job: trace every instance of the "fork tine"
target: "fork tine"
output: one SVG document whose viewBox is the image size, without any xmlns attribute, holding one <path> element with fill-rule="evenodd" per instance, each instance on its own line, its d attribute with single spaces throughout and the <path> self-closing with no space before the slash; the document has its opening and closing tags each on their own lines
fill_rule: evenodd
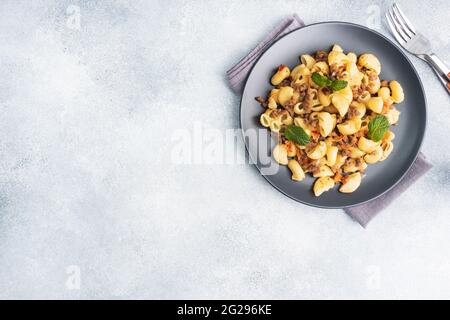
<svg viewBox="0 0 450 320">
<path fill-rule="evenodd" d="M 398 11 L 396 6 L 394 4 L 392 7 L 392 11 L 396 19 L 401 26 L 402 30 L 411 38 L 413 37 L 415 33 L 410 30 L 404 21 L 403 17 L 402 17 Z"/>
<path fill-rule="evenodd" d="M 392 8 L 391 7 L 388 11 L 391 19 L 397 31 L 404 40 L 406 43 L 410 38 L 404 31 L 402 27 L 397 20 L 395 15 L 392 10 Z"/>
<path fill-rule="evenodd" d="M 408 34 L 405 30 L 405 26 L 401 23 L 394 10 L 392 6 L 390 9 L 389 7 L 389 13 L 396 28 L 405 40 L 408 41 L 412 36 Z"/>
<path fill-rule="evenodd" d="M 386 14 L 389 19 L 388 18 L 388 22 L 393 30 L 394 30 L 398 37 L 400 37 L 405 44 L 408 41 L 408 37 L 403 33 L 397 24 L 393 15 L 390 10 L 388 10 L 388 14 Z"/>
<path fill-rule="evenodd" d="M 390 19 L 390 17 L 387 12 L 386 14 L 385 12 L 385 16 L 388 24 L 391 31 L 391 32 L 395 38 L 401 45 L 405 45 L 406 43 L 407 42 L 403 39 L 402 38 L 397 31 L 394 26 Z"/>
<path fill-rule="evenodd" d="M 403 20 L 405 22 L 406 26 L 414 35 L 416 34 L 416 30 L 413 25 L 407 17 L 403 12 L 400 7 L 397 3 L 394 3 L 394 9 L 396 9 L 400 16 Z"/>
</svg>

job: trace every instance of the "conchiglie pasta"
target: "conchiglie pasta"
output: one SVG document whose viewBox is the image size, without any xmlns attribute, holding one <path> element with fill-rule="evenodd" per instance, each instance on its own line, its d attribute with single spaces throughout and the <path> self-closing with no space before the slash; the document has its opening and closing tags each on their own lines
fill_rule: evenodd
<svg viewBox="0 0 450 320">
<path fill-rule="evenodd" d="M 333 188 L 334 186 L 334 181 L 332 178 L 328 177 L 320 177 L 322 178 L 318 178 L 314 184 L 313 190 L 316 197 L 320 196 L 323 193 Z"/>
<path fill-rule="evenodd" d="M 303 64 L 309 69 L 311 69 L 314 65 L 316 62 L 316 61 L 311 55 L 305 54 L 300 56 L 300 59 L 302 63 Z"/>
<path fill-rule="evenodd" d="M 322 88 L 318 90 L 318 100 L 322 106 L 326 107 L 330 105 L 331 103 L 331 97 L 329 92 L 327 93 L 326 94 Z"/>
<path fill-rule="evenodd" d="M 335 64 L 335 65 L 339 66 L 346 65 L 348 62 L 348 58 L 343 52 L 335 51 L 331 51 L 328 56 L 328 63 L 330 66 Z"/>
<path fill-rule="evenodd" d="M 348 63 L 346 70 L 348 75 L 345 79 L 343 77 L 343 80 L 347 80 L 349 84 L 350 87 L 358 86 L 359 87 L 361 85 L 364 74 L 360 72 L 355 63 Z"/>
<path fill-rule="evenodd" d="M 311 72 L 320 72 L 324 75 L 328 75 L 329 73 L 329 68 L 328 64 L 324 61 L 318 61 L 320 62 L 316 62 L 311 69 Z"/>
<path fill-rule="evenodd" d="M 378 76 L 381 72 L 381 65 L 378 59 L 375 55 L 368 53 L 361 55 L 358 60 L 358 65 L 367 69 L 375 71 Z"/>
<path fill-rule="evenodd" d="M 283 125 L 289 125 L 293 123 L 293 119 L 290 114 L 286 111 L 283 111 L 278 118 Z"/>
<path fill-rule="evenodd" d="M 360 158 L 356 159 L 351 158 L 347 160 L 346 161 L 342 168 L 345 173 L 350 173 L 363 170 L 366 169 L 367 165 L 364 161 L 364 160 Z"/>
<path fill-rule="evenodd" d="M 318 98 L 318 90 L 314 89 L 310 89 L 309 92 L 310 96 L 311 94 L 312 104 L 312 111 L 320 111 L 322 110 L 324 106 L 320 104 L 320 102 Z"/>
<path fill-rule="evenodd" d="M 350 107 L 355 109 L 356 111 L 352 117 L 349 118 L 360 118 L 360 119 L 364 117 L 366 113 L 366 108 L 365 104 L 357 101 L 353 101 L 350 106 Z"/>
<path fill-rule="evenodd" d="M 322 140 L 320 143 L 307 153 L 307 155 L 310 159 L 317 160 L 324 157 L 326 153 L 327 148 L 325 143 Z"/>
<path fill-rule="evenodd" d="M 360 130 L 361 126 L 361 119 L 359 118 L 356 118 L 345 121 L 344 123 L 337 125 L 337 127 L 340 133 L 344 135 L 350 135 L 354 134 Z"/>
<path fill-rule="evenodd" d="M 334 173 L 331 169 L 331 168 L 326 165 L 321 165 L 319 168 L 319 170 L 313 174 L 313 177 L 317 177 L 316 178 L 320 177 L 324 177 L 328 176 L 329 177 L 334 175 Z"/>
<path fill-rule="evenodd" d="M 368 100 L 369 101 L 371 97 L 371 95 L 369 91 L 364 91 L 359 95 L 358 99 L 358 103 L 359 102 L 367 104 Z"/>
<path fill-rule="evenodd" d="M 288 167 L 291 171 L 292 173 L 292 177 L 291 175 L 292 180 L 299 181 L 303 180 L 305 178 L 305 174 L 298 161 L 294 160 L 289 160 L 287 166 L 288 164 Z"/>
<path fill-rule="evenodd" d="M 310 75 L 310 71 L 308 67 L 304 64 L 302 64 L 297 66 L 292 70 L 291 75 L 291 79 L 294 80 L 299 80 L 299 79 Z"/>
<path fill-rule="evenodd" d="M 270 92 L 269 97 L 270 97 L 274 98 L 277 103 L 278 103 L 278 97 L 279 89 L 272 89 Z"/>
<path fill-rule="evenodd" d="M 266 127 L 270 127 L 270 122 L 271 124 L 272 120 L 268 114 L 266 113 L 262 113 L 264 114 L 261 114 L 260 118 L 260 122 L 262 126 Z"/>
<path fill-rule="evenodd" d="M 319 118 L 319 112 L 311 112 L 309 117 L 311 120 L 315 120 Z"/>
<path fill-rule="evenodd" d="M 344 87 L 346 88 L 337 91 L 333 94 L 339 94 L 345 97 L 349 102 L 349 103 L 352 102 L 353 98 L 353 94 L 351 88 L 348 86 Z"/>
<path fill-rule="evenodd" d="M 331 100 L 333 105 L 338 111 L 341 117 L 344 117 L 348 111 L 350 103 L 345 96 L 345 95 L 338 93 L 336 93 L 332 95 Z"/>
<path fill-rule="evenodd" d="M 299 117 L 295 117 L 294 120 L 294 125 L 301 127 L 309 136 L 311 135 L 311 131 L 303 118 Z"/>
<path fill-rule="evenodd" d="M 287 154 L 288 157 L 294 157 L 296 154 L 296 148 L 295 144 L 291 141 L 287 140 L 284 144 L 286 146 Z"/>
<path fill-rule="evenodd" d="M 298 102 L 300 103 L 295 104 L 293 108 L 293 112 L 298 115 L 305 114 L 306 112 L 303 108 L 303 107 L 302 103 Z"/>
<path fill-rule="evenodd" d="M 289 102 L 292 104 L 292 103 L 296 103 L 300 102 L 300 93 L 298 91 L 294 90 L 293 94 Z"/>
<path fill-rule="evenodd" d="M 273 148 L 272 154 L 277 163 L 281 164 L 282 165 L 286 165 L 288 164 L 287 147 L 283 144 L 277 144 L 274 149 Z"/>
<path fill-rule="evenodd" d="M 349 52 L 348 54 L 347 52 L 347 57 L 350 63 L 355 64 L 357 63 L 357 55 L 355 53 L 351 52 Z"/>
<path fill-rule="evenodd" d="M 333 130 L 336 125 L 336 117 L 327 112 L 319 112 L 318 115 L 319 125 L 320 129 L 320 133 L 322 137 L 327 137 Z"/>
<path fill-rule="evenodd" d="M 286 102 L 288 102 L 292 97 L 294 93 L 294 89 L 291 87 L 282 87 L 279 92 L 278 95 L 278 99 L 279 103 L 283 106 L 285 106 Z"/>
<path fill-rule="evenodd" d="M 390 130 L 388 130 L 385 134 L 382 141 L 384 143 L 390 142 L 395 139 L 395 134 Z"/>
<path fill-rule="evenodd" d="M 314 112 L 322 111 L 324 108 L 324 106 L 319 103 L 315 103 L 317 104 L 312 104 L 315 106 L 310 109 Z"/>
<path fill-rule="evenodd" d="M 339 114 L 339 112 L 335 106 L 331 104 L 328 106 L 324 107 L 323 111 L 333 114 Z"/>
<path fill-rule="evenodd" d="M 378 97 L 381 97 L 383 101 L 384 102 L 385 102 L 389 101 L 390 95 L 390 89 L 386 87 L 381 87 L 378 91 L 377 93 Z"/>
<path fill-rule="evenodd" d="M 370 153 L 374 151 L 380 144 L 380 142 L 375 142 L 372 140 L 368 139 L 364 137 L 360 137 L 360 138 L 358 141 L 358 148 L 366 153 Z"/>
<path fill-rule="evenodd" d="M 339 151 L 338 147 L 334 146 L 327 146 L 326 159 L 327 157 L 327 165 L 330 166 L 334 166 L 336 163 L 338 152 Z"/>
<path fill-rule="evenodd" d="M 367 102 L 367 108 L 376 113 L 381 113 L 383 108 L 383 99 L 380 97 L 371 97 Z"/>
<path fill-rule="evenodd" d="M 279 132 L 281 128 L 282 124 L 279 118 L 275 119 L 273 119 L 270 123 L 270 127 L 271 131 L 275 132 Z"/>
<path fill-rule="evenodd" d="M 387 114 L 385 114 L 388 120 L 391 125 L 397 124 L 398 120 L 399 120 L 400 112 L 398 109 L 394 108 L 393 108 L 389 110 Z"/>
<path fill-rule="evenodd" d="M 377 74 L 373 71 L 369 71 L 367 72 L 368 76 L 368 91 L 372 94 L 376 94 L 380 88 L 381 87 L 381 83 L 379 78 Z"/>
<path fill-rule="evenodd" d="M 392 92 L 391 96 L 393 100 L 395 103 L 399 103 L 403 102 L 404 98 L 404 94 L 403 89 L 399 82 L 398 82 L 394 80 L 389 83 L 390 88 Z"/>
<path fill-rule="evenodd" d="M 378 162 L 381 158 L 383 154 L 383 151 L 380 145 L 375 150 L 368 154 L 364 156 L 364 159 L 366 163 L 372 164 Z"/>
<path fill-rule="evenodd" d="M 383 151 L 382 156 L 379 161 L 383 161 L 387 158 L 389 157 L 389 156 L 392 152 L 394 148 L 394 146 L 392 142 L 387 142 L 381 145 Z"/>
<path fill-rule="evenodd" d="M 349 157 L 354 159 L 358 158 L 362 158 L 365 154 L 365 152 L 356 147 L 352 147 L 349 149 L 350 153 Z"/>
<path fill-rule="evenodd" d="M 339 191 L 343 193 L 351 193 L 353 192 L 360 186 L 361 182 L 361 174 L 358 172 L 356 172 L 346 177 L 345 181 L 340 188 Z"/>
<path fill-rule="evenodd" d="M 272 97 L 269 97 L 268 100 L 268 108 L 271 109 L 275 109 L 277 108 L 277 104 L 276 100 Z"/>
<path fill-rule="evenodd" d="M 339 45 L 338 44 L 334 44 L 331 51 L 333 52 L 334 51 L 340 52 L 342 53 L 343 52 L 343 48 Z"/>
<path fill-rule="evenodd" d="M 347 159 L 347 156 L 341 155 L 343 154 L 338 153 L 336 157 L 336 160 L 334 165 L 333 166 L 333 170 L 336 172 L 342 167 Z"/>
</svg>

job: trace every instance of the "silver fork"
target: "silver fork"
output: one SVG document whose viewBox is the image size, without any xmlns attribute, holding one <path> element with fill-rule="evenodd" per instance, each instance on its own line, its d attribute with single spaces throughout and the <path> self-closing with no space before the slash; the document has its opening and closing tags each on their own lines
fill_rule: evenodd
<svg viewBox="0 0 450 320">
<path fill-rule="evenodd" d="M 398 4 L 394 3 L 392 7 L 391 6 L 386 14 L 387 22 L 392 33 L 396 39 L 405 50 L 430 64 L 440 79 L 449 94 L 450 94 L 450 70 L 442 60 L 441 60 L 433 53 L 430 42 L 427 38 L 417 31 L 402 11 Z"/>
</svg>

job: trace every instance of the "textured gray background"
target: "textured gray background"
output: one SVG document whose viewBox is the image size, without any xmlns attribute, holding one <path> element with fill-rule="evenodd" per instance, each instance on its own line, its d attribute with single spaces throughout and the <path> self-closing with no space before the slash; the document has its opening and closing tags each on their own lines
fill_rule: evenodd
<svg viewBox="0 0 450 320">
<path fill-rule="evenodd" d="M 199 120 L 204 127 L 223 129 L 238 127 L 238 98 L 231 93 L 225 84 L 225 71 L 252 48 L 282 16 L 296 12 L 308 23 L 330 20 L 342 20 L 373 26 L 373 11 L 385 8 L 390 1 L 305 1 L 228 1 L 226 5 L 213 1 L 0 1 L 0 159 L 0 298 L 450 298 L 450 181 L 448 147 L 450 110 L 449 98 L 429 68 L 418 59 L 412 59 L 422 77 L 429 101 L 429 126 L 423 149 L 435 168 L 370 224 L 366 231 L 340 211 L 309 208 L 285 197 L 276 191 L 249 165 L 175 164 L 171 156 L 175 129 L 193 130 L 193 123 Z M 437 46 L 437 52 L 450 63 L 449 23 L 450 7 L 448 0 L 434 1 L 399 1 L 411 19 Z M 80 270 L 81 282 L 79 289 L 70 285 L 71 265 Z M 71 23 L 71 5 L 79 6 L 81 19 L 79 30 Z"/>
</svg>

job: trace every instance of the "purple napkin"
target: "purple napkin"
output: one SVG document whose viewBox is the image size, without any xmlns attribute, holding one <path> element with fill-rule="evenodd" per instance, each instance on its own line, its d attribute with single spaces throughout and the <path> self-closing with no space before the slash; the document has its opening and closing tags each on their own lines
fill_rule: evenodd
<svg viewBox="0 0 450 320">
<path fill-rule="evenodd" d="M 412 166 L 400 182 L 393 188 L 389 191 L 378 198 L 361 205 L 347 208 L 344 208 L 344 211 L 364 227 L 381 211 L 387 207 L 409 187 L 413 184 L 433 166 L 430 163 L 426 161 L 426 157 L 420 152 Z"/>
<path fill-rule="evenodd" d="M 304 26 L 304 22 L 295 14 L 287 18 L 286 18 L 269 33 L 262 42 L 257 45 L 250 53 L 229 70 L 227 72 L 230 88 L 236 93 L 241 93 L 248 75 L 252 67 L 261 54 L 274 43 L 277 39 L 290 32 Z"/>
<path fill-rule="evenodd" d="M 362 226 L 366 227 L 369 222 L 381 211 L 387 207 L 410 186 L 429 170 L 432 166 L 421 152 L 417 158 L 412 166 L 400 182 L 388 192 L 374 200 L 361 205 L 348 208 L 344 208 L 344 211 Z M 245 57 L 227 72 L 229 84 L 232 90 L 236 93 L 241 93 L 248 75 L 252 67 L 261 54 L 273 43 L 282 36 L 289 32 L 304 26 L 304 22 L 295 14 L 286 18 L 269 33 L 263 41 L 259 44 Z"/>
</svg>

